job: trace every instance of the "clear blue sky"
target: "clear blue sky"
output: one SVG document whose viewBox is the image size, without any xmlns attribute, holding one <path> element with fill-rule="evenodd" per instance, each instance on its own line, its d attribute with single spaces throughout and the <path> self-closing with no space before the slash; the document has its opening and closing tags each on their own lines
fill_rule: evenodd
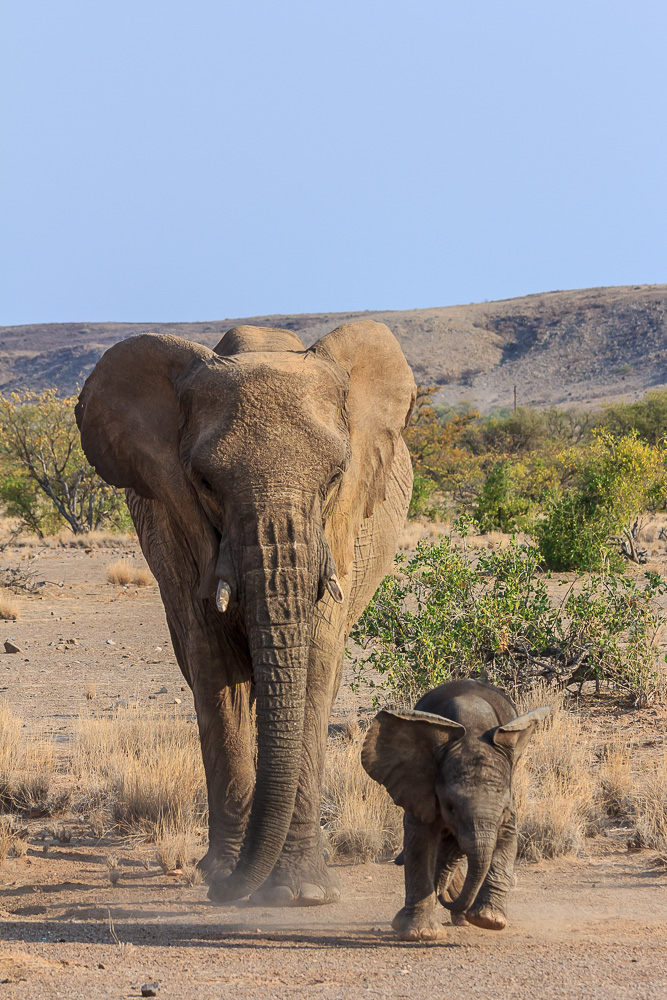
<svg viewBox="0 0 667 1000">
<path fill-rule="evenodd" d="M 7 2 L 2 27 L 2 285 L 0 322 L 207 320 L 271 313 L 413 308 L 501 298 L 551 289 L 667 281 L 667 6 L 663 0 L 510 0 L 408 1 L 224 0 L 15 0 Z"/>
</svg>

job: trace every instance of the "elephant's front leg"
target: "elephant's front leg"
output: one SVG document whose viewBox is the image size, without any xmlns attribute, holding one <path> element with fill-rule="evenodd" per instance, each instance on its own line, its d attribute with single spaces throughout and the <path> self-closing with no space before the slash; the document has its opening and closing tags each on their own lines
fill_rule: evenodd
<svg viewBox="0 0 667 1000">
<path fill-rule="evenodd" d="M 428 825 L 410 813 L 404 815 L 404 848 L 403 855 L 405 886 L 405 904 L 392 920 L 392 927 L 403 941 L 433 941 L 443 937 L 444 931 L 436 903 L 436 893 L 435 889 L 438 854 L 441 841 L 441 827 L 438 821 Z"/>
<path fill-rule="evenodd" d="M 174 649 L 180 667 L 193 692 L 206 782 L 208 805 L 209 849 L 198 865 L 208 875 L 228 875 L 234 868 L 244 837 L 253 797 L 255 774 L 253 758 L 253 725 L 251 717 L 251 679 L 250 665 L 242 649 L 234 645 L 220 629 L 215 608 L 206 604 L 191 608 L 181 603 L 170 606 L 165 600 Z"/>
<path fill-rule="evenodd" d="M 484 929 L 503 930 L 507 921 L 506 911 L 508 894 L 514 882 L 514 866 L 517 850 L 516 816 L 513 812 L 500 826 L 496 846 L 489 871 L 473 905 L 465 914 L 466 921 Z"/>
<path fill-rule="evenodd" d="M 234 869 L 244 837 L 251 806 L 254 787 L 254 768 L 252 756 L 252 725 L 250 715 L 250 683 L 221 685 L 213 680 L 197 678 L 193 687 L 206 781 L 209 812 L 209 849 L 198 865 L 209 876 L 226 876 Z"/>
<path fill-rule="evenodd" d="M 321 604 L 321 617 L 315 627 L 309 665 L 303 739 L 303 756 L 295 805 L 290 828 L 280 857 L 270 877 L 251 897 L 251 902 L 257 905 L 286 906 L 312 906 L 336 902 L 340 897 L 340 882 L 335 872 L 326 866 L 321 835 L 321 800 L 329 717 L 340 682 L 345 638 L 340 629 L 334 629 L 331 617 L 325 618 L 331 604 L 334 620 L 339 607 L 325 599 Z"/>
</svg>

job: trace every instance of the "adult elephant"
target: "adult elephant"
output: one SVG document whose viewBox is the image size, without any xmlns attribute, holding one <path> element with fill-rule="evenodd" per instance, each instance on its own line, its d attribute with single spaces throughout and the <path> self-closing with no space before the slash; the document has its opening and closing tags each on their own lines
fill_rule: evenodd
<svg viewBox="0 0 667 1000">
<path fill-rule="evenodd" d="M 334 901 L 340 894 L 336 877 L 325 865 L 320 838 L 320 801 L 328 718 L 340 681 L 346 636 L 391 564 L 411 494 L 412 470 L 401 434 L 414 404 L 415 384 L 400 347 L 386 325 L 366 321 L 342 325 L 307 350 L 293 332 L 242 326 L 228 331 L 213 351 L 172 336 L 143 334 L 118 343 L 105 353 L 84 385 L 76 410 L 84 452 L 105 481 L 127 488 L 128 503 L 146 559 L 159 584 L 177 660 L 194 694 L 209 801 L 209 849 L 203 861 L 212 900 L 226 902 L 249 895 L 260 905 L 312 905 Z M 256 704 L 256 767 L 251 707 Z"/>
</svg>

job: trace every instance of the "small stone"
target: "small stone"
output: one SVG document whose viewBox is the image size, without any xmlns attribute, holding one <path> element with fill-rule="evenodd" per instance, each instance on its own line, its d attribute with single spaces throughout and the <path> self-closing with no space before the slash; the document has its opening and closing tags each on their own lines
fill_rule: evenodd
<svg viewBox="0 0 667 1000">
<path fill-rule="evenodd" d="M 162 651 L 162 647 L 160 646 L 156 646 L 155 649 L 156 652 L 160 652 Z"/>
<path fill-rule="evenodd" d="M 109 645 L 113 646 L 116 645 L 115 641 L 108 639 L 107 641 L 106 639 L 106 644 Z"/>
<path fill-rule="evenodd" d="M 150 982 L 152 983 L 143 984 L 141 987 L 141 993 L 142 997 L 156 997 L 159 990 L 159 982 Z"/>
<path fill-rule="evenodd" d="M 97 968 L 101 970 L 103 970 L 107 967 L 102 963 L 98 963 Z"/>
<path fill-rule="evenodd" d="M 10 653 L 14 654 L 22 652 L 21 648 L 15 643 L 11 639 L 7 639 L 4 643 L 4 648 L 6 653 Z"/>
<path fill-rule="evenodd" d="M 175 697 L 174 700 L 174 704 L 179 705 L 181 704 L 181 699 L 177 697 Z"/>
<path fill-rule="evenodd" d="M 168 690 L 166 686 L 162 686 L 156 693 L 157 694 L 164 694 L 168 693 Z"/>
</svg>

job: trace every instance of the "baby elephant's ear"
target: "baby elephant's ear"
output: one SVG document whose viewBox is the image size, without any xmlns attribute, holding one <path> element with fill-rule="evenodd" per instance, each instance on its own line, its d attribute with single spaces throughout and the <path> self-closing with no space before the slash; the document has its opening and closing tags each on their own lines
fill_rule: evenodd
<svg viewBox="0 0 667 1000">
<path fill-rule="evenodd" d="M 383 710 L 374 719 L 365 738 L 361 754 L 362 765 L 369 775 L 386 788 L 394 802 L 426 823 L 434 822 L 436 814 L 436 795 L 435 788 L 437 772 L 436 750 L 465 736 L 465 728 L 457 723 L 434 714 L 414 711 L 394 712 Z"/>
<path fill-rule="evenodd" d="M 517 760 L 534 734 L 537 724 L 548 716 L 551 711 L 551 707 L 541 707 L 527 713 L 496 729 L 493 733 L 493 743 L 508 752 L 513 762 Z"/>
</svg>

